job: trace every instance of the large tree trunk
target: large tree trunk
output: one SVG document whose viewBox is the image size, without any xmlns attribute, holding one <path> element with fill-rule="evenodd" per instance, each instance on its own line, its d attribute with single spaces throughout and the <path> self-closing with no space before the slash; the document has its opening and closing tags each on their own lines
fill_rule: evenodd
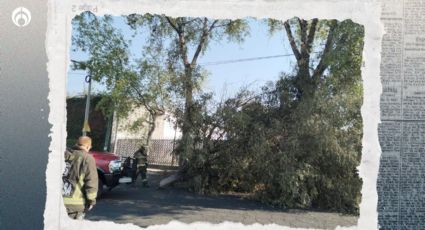
<svg viewBox="0 0 425 230">
<path fill-rule="evenodd" d="M 193 151 L 192 146 L 193 146 L 192 135 L 193 130 L 192 119 L 193 97 L 192 69 L 188 64 L 185 68 L 184 85 L 185 83 L 185 106 L 183 118 L 182 135 L 182 148 L 184 156 L 180 156 L 180 165 L 184 165 L 184 160 L 185 156 L 191 155 Z"/>
<path fill-rule="evenodd" d="M 298 72 L 295 84 L 298 90 L 298 98 L 305 97 L 314 97 L 315 90 L 317 89 L 320 79 L 328 66 L 326 59 L 330 52 L 333 40 L 334 31 L 337 25 L 336 21 L 332 20 L 329 24 L 329 28 L 323 53 L 319 59 L 319 63 L 312 72 L 310 71 L 311 67 L 310 58 L 311 58 L 312 48 L 318 25 L 318 19 L 313 19 L 309 24 L 306 20 L 298 19 L 300 47 L 297 47 L 294 36 L 292 32 L 289 20 L 284 22 L 283 25 L 292 50 L 297 61 Z"/>
<path fill-rule="evenodd" d="M 201 53 L 204 46 L 210 33 L 215 27 L 218 20 L 214 20 L 209 26 L 209 20 L 206 18 L 203 19 L 203 26 L 201 31 L 198 32 L 202 33 L 196 49 L 190 61 L 188 55 L 188 50 L 185 36 L 185 26 L 187 22 L 183 21 L 179 21 L 173 22 L 172 18 L 166 17 L 167 20 L 170 25 L 176 32 L 178 36 L 178 44 L 181 59 L 184 66 L 185 72 L 183 78 L 184 95 L 185 99 L 185 105 L 183 117 L 181 148 L 180 154 L 184 154 L 179 157 L 180 165 L 184 167 L 185 163 L 185 158 L 193 153 L 193 121 L 192 123 L 193 115 L 193 93 L 194 83 L 192 78 L 193 76 L 193 72 L 196 67 L 198 58 Z"/>
<path fill-rule="evenodd" d="M 152 138 L 152 135 L 156 127 L 156 122 L 155 122 L 156 120 L 159 115 L 152 115 L 151 113 L 151 120 L 153 121 L 149 122 L 149 128 L 147 137 L 146 144 L 147 149 L 149 149 L 150 142 Z"/>
</svg>

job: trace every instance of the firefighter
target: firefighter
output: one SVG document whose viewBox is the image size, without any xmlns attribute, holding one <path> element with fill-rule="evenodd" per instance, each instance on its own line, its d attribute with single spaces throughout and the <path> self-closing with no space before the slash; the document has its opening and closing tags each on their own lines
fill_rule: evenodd
<svg viewBox="0 0 425 230">
<path fill-rule="evenodd" d="M 136 168 L 137 168 L 133 177 L 133 182 L 134 184 L 139 174 L 141 175 L 142 182 L 142 186 L 145 187 L 149 187 L 147 179 L 147 169 L 148 165 L 147 158 L 147 152 L 145 147 L 143 146 L 142 146 L 134 153 L 135 163 Z"/>
<path fill-rule="evenodd" d="M 87 211 L 90 211 L 96 203 L 96 199 L 98 188 L 98 177 L 96 165 L 94 158 L 88 153 L 92 146 L 92 141 L 90 137 L 82 136 L 78 140 L 75 146 L 69 149 L 65 152 L 65 160 L 66 166 L 63 175 L 63 197 L 67 212 L 69 217 L 73 219 L 83 219 Z"/>
</svg>

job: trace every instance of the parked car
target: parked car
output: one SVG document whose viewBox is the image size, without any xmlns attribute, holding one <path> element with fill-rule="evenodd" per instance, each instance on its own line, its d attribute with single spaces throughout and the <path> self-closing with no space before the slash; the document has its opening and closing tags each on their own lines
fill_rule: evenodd
<svg viewBox="0 0 425 230">
<path fill-rule="evenodd" d="M 127 177 L 123 172 L 123 163 L 118 155 L 108 152 L 90 151 L 89 153 L 93 156 L 96 162 L 97 170 L 99 178 L 98 197 L 100 197 L 104 190 L 104 185 L 109 190 L 115 187 L 121 183 L 131 183 L 131 177 Z"/>
<path fill-rule="evenodd" d="M 105 186 L 110 190 L 121 183 L 131 183 L 131 177 L 126 176 L 123 171 L 123 163 L 118 155 L 108 152 L 90 151 L 90 153 L 96 161 L 97 173 L 99 177 L 99 187 L 97 195 L 99 198 L 102 194 Z"/>
<path fill-rule="evenodd" d="M 99 198 L 103 193 L 104 185 L 110 190 L 119 184 L 119 180 L 121 177 L 121 173 L 123 168 L 122 163 L 119 156 L 115 155 L 116 154 L 106 152 L 90 151 L 90 153 L 96 161 L 97 173 L 99 177 L 99 188 L 97 194 Z"/>
</svg>

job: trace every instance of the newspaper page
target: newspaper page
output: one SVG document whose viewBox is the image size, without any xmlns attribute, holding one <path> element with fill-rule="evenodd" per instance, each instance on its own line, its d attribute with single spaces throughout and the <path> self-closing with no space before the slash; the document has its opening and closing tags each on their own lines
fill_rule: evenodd
<svg viewBox="0 0 425 230">
<path fill-rule="evenodd" d="M 381 123 L 379 127 L 379 138 L 382 151 L 378 182 L 378 222 L 382 229 L 416 229 L 425 227 L 425 198 L 424 194 L 425 176 L 425 158 L 424 154 L 425 128 L 425 38 L 424 30 L 425 20 L 425 0 L 387 0 L 383 2 L 382 16 L 381 20 L 384 24 L 386 33 L 383 37 L 382 46 L 381 75 L 383 91 L 381 97 Z"/>
</svg>

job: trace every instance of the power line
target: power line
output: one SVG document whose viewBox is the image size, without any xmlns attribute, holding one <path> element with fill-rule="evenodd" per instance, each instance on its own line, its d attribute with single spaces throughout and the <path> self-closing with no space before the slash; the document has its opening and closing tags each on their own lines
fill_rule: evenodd
<svg viewBox="0 0 425 230">
<path fill-rule="evenodd" d="M 72 72 L 68 72 L 68 75 L 79 75 L 86 76 L 89 74 L 85 73 Z"/>
<path fill-rule="evenodd" d="M 242 62 L 255 61 L 260 60 L 277 58 L 290 56 L 294 56 L 294 54 L 280 54 L 282 55 L 265 56 L 248 58 L 240 59 L 227 60 L 211 62 L 199 63 L 199 65 L 204 66 L 218 65 L 235 63 Z M 79 75 L 87 75 L 87 73 L 68 72 L 68 74 Z M 316 52 L 311 52 L 314 53 L 318 53 Z"/>
<path fill-rule="evenodd" d="M 199 65 L 205 66 L 212 65 L 228 64 L 232 63 L 243 62 L 260 60 L 267 59 L 278 58 L 282 57 L 293 56 L 293 54 L 281 54 L 283 55 L 279 55 L 267 56 L 257 57 L 241 59 L 228 60 L 212 62 L 200 63 Z"/>
</svg>

